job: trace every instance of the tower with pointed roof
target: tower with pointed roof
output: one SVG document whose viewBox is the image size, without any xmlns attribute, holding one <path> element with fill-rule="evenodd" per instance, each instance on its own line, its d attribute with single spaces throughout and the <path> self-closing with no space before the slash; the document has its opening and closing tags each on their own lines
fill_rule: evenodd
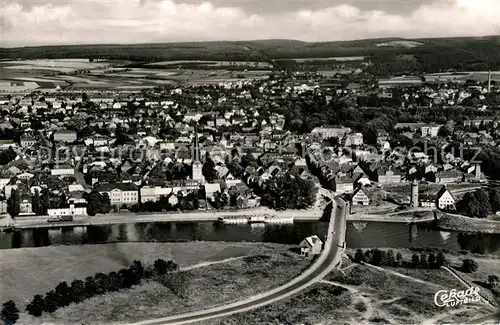
<svg viewBox="0 0 500 325">
<path fill-rule="evenodd" d="M 197 126 L 195 126 L 195 135 L 193 152 L 192 163 L 192 180 L 197 181 L 203 182 L 204 181 L 204 177 L 202 171 L 203 165 L 200 160 L 200 153 L 198 137 Z"/>
</svg>

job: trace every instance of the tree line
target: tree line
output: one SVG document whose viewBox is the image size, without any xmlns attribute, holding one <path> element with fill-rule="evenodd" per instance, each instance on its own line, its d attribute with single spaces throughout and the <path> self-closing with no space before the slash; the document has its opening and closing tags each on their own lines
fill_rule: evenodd
<svg viewBox="0 0 500 325">
<path fill-rule="evenodd" d="M 171 260 L 166 261 L 162 259 L 158 259 L 151 265 L 144 267 L 140 261 L 135 260 L 130 267 L 122 269 L 116 272 L 110 272 L 109 274 L 97 273 L 93 276 L 88 277 L 84 280 L 73 280 L 70 285 L 64 281 L 59 283 L 54 290 L 51 290 L 44 295 L 35 295 L 32 301 L 27 305 L 26 310 L 29 314 L 35 317 L 39 317 L 45 312 L 51 313 L 72 303 L 78 303 L 95 296 L 104 294 L 108 292 L 114 292 L 122 289 L 126 289 L 138 284 L 144 279 L 163 276 L 179 270 L 178 264 Z M 19 317 L 19 311 L 14 302 L 10 300 L 4 303 L 0 318 L 7 324 L 14 324 Z"/>
<path fill-rule="evenodd" d="M 428 254 L 423 253 L 419 255 L 415 253 L 412 255 L 411 260 L 405 260 L 399 251 L 396 255 L 393 250 L 383 251 L 375 248 L 364 251 L 361 249 L 357 250 L 354 256 L 354 261 L 357 263 L 368 263 L 377 266 L 402 267 L 409 268 L 437 269 L 448 264 L 448 263 L 443 252 L 436 253 L 432 252 Z"/>
<path fill-rule="evenodd" d="M 467 192 L 461 200 L 457 204 L 457 210 L 461 213 L 470 217 L 485 218 L 490 214 L 500 210 L 500 188 L 491 188 L 487 190 L 482 189 L 477 190 L 473 192 Z"/>
</svg>

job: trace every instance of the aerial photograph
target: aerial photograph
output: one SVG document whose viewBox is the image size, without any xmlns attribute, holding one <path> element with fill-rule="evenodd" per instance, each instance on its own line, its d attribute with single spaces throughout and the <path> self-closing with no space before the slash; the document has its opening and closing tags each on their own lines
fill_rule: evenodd
<svg viewBox="0 0 500 325">
<path fill-rule="evenodd" d="M 0 325 L 237 325 L 500 324 L 500 0 L 0 0 Z"/>
</svg>

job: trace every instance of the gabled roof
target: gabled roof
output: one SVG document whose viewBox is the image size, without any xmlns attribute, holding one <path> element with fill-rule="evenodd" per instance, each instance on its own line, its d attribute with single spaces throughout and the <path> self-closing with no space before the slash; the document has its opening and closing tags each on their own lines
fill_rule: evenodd
<svg viewBox="0 0 500 325">
<path fill-rule="evenodd" d="M 313 235 L 313 236 L 306 237 L 301 243 L 301 246 L 305 246 L 306 245 L 310 247 L 312 247 L 319 243 L 320 244 L 322 244 L 322 242 L 318 236 L 317 235 Z"/>
</svg>

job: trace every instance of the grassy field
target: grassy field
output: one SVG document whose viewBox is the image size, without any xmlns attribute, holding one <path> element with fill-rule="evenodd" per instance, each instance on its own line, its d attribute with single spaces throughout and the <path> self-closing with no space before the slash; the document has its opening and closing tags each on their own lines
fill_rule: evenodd
<svg viewBox="0 0 500 325">
<path fill-rule="evenodd" d="M 372 323 L 397 324 L 420 323 L 425 321 L 438 322 L 443 319 L 453 322 L 470 320 L 488 313 L 479 306 L 468 305 L 464 307 L 446 310 L 435 306 L 433 300 L 435 292 L 446 287 L 440 280 L 427 285 L 363 266 L 357 265 L 343 271 L 345 275 L 338 271 L 333 272 L 326 277 L 328 282 L 319 283 L 313 286 L 306 291 L 287 300 L 264 307 L 243 314 L 210 321 L 203 323 L 208 325 L 275 324 L 358 324 L 368 321 Z M 438 276 L 445 279 L 447 284 L 456 284 L 452 278 L 443 273 Z"/>
<path fill-rule="evenodd" d="M 78 246 L 57 246 L 38 248 L 25 248 L 6 250 L 0 250 L 0 259 L 1 263 L 0 272 L 0 301 L 13 300 L 24 309 L 24 305 L 36 294 L 42 294 L 54 288 L 59 282 L 64 281 L 70 282 L 75 279 L 83 279 L 98 272 L 106 273 L 118 270 L 128 265 L 135 260 L 139 260 L 144 263 L 150 263 L 158 258 L 175 260 L 180 266 L 186 266 L 206 262 L 216 261 L 234 257 L 263 253 L 269 253 L 277 250 L 286 250 L 290 246 L 255 243 L 194 242 L 193 242 L 188 243 L 126 243 Z"/>
<path fill-rule="evenodd" d="M 253 251 L 253 255 L 240 259 L 182 272 L 161 279 L 147 281 L 126 291 L 111 293 L 93 298 L 78 304 L 61 309 L 52 314 L 43 315 L 41 319 L 36 319 L 24 314 L 19 324 L 47 323 L 54 324 L 98 324 L 136 321 L 197 310 L 245 298 L 270 289 L 285 283 L 302 272 L 309 265 L 310 261 L 290 251 L 284 246 L 277 246 L 259 247 Z M 217 259 L 237 255 L 244 252 L 230 252 L 226 249 L 218 253 Z"/>
</svg>

